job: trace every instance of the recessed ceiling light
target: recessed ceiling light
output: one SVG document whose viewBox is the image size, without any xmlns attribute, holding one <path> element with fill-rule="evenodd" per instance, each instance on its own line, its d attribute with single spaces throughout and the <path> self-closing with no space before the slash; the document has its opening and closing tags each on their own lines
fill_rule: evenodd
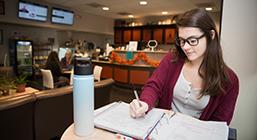
<svg viewBox="0 0 257 140">
<path fill-rule="evenodd" d="M 210 11 L 214 10 L 213 9 L 212 7 L 206 7 L 205 10 Z"/>
<path fill-rule="evenodd" d="M 106 11 L 109 10 L 109 7 L 102 7 L 102 9 Z"/>
<path fill-rule="evenodd" d="M 140 1 L 140 3 L 139 1 L 140 5 L 147 5 L 147 1 Z"/>
<path fill-rule="evenodd" d="M 131 15 L 128 15 L 129 18 L 133 18 L 135 16 Z"/>
<path fill-rule="evenodd" d="M 167 11 L 163 11 L 162 13 L 163 15 L 167 15 L 169 13 Z"/>
</svg>

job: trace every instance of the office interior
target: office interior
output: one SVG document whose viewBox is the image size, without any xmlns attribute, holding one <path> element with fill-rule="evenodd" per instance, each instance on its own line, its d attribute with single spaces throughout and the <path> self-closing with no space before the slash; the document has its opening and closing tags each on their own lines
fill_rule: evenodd
<svg viewBox="0 0 257 140">
<path fill-rule="evenodd" d="M 112 45 L 116 48 L 126 47 L 127 43 L 117 43 L 115 40 L 115 25 L 117 28 L 117 23 L 132 28 L 137 26 L 148 25 L 172 24 L 172 18 L 176 15 L 188 9 L 183 9 L 176 14 L 170 15 L 152 15 L 130 18 L 112 17 L 108 15 L 108 11 L 100 16 L 98 13 L 87 12 L 87 9 L 81 10 L 61 4 L 69 1 L 31 0 L 26 2 L 42 4 L 48 7 L 48 19 L 45 21 L 38 21 L 19 18 L 17 14 L 18 0 L 0 0 L 4 5 L 2 14 L 0 10 L 0 57 L 0 67 L 8 67 L 11 65 L 10 60 L 10 40 L 17 38 L 28 40 L 32 40 L 33 44 L 42 45 L 46 44 L 50 46 L 51 50 L 59 52 L 59 47 L 69 48 L 67 44 L 77 42 L 93 42 L 96 47 L 105 49 L 107 45 Z M 212 3 L 220 3 L 220 8 L 218 12 L 210 12 L 215 20 L 215 23 L 220 35 L 224 58 L 226 63 L 236 72 L 239 78 L 240 89 L 234 114 L 230 127 L 237 129 L 237 139 L 241 140 L 253 140 L 257 139 L 257 123 L 257 110 L 255 109 L 257 96 L 257 66 L 256 62 L 257 58 L 256 52 L 257 52 L 256 44 L 257 28 L 257 18 L 255 15 L 257 12 L 257 0 L 204 0 L 201 2 Z M 110 101 L 122 100 L 129 103 L 134 97 L 132 90 L 130 90 L 129 82 L 124 82 L 124 79 L 119 79 L 115 82 L 114 80 Z M 69 10 L 74 12 L 73 25 L 55 24 L 50 21 L 52 7 Z M 159 43 L 158 48 L 162 51 L 168 51 L 174 44 Z M 147 79 L 155 67 L 147 68 L 139 69 L 150 73 L 143 78 Z M 134 81 L 141 83 L 135 86 L 139 92 L 144 82 L 137 79 Z M 114 5 L 118 5 L 126 8 L 123 4 L 113 3 Z M 131 67 L 122 67 L 123 71 L 125 69 L 131 70 Z M 171 19 L 166 23 L 157 23 L 163 22 L 167 19 Z M 90 0 L 83 3 L 95 3 Z M 196 3 L 201 3 L 200 1 L 192 0 Z M 107 78 L 109 74 L 106 74 L 103 79 Z M 134 0 L 128 3 L 139 2 Z M 95 65 L 101 65 L 97 61 Z M 152 58 L 157 58 L 153 54 Z M 169 1 L 161 1 L 169 3 Z M 152 1 L 148 1 L 150 4 Z"/>
</svg>

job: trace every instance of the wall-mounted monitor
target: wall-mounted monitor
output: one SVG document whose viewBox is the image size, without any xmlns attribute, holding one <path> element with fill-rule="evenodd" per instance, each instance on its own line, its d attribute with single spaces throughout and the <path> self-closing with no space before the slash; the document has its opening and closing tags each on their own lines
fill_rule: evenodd
<svg viewBox="0 0 257 140">
<path fill-rule="evenodd" d="M 21 1 L 20 1 L 19 0 L 18 11 L 18 17 L 21 18 L 34 20 L 41 21 L 47 21 L 48 7 L 43 5 L 27 2 Z"/>
<path fill-rule="evenodd" d="M 64 24 L 68 25 L 72 25 L 73 23 L 74 12 L 72 11 L 62 9 L 56 8 L 52 8 L 52 13 L 51 22 L 53 23 Z"/>
</svg>

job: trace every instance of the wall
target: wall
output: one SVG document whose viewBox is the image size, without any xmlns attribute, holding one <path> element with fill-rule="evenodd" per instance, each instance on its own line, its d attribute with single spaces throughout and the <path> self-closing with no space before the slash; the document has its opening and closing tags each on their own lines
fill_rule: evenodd
<svg viewBox="0 0 257 140">
<path fill-rule="evenodd" d="M 221 39 L 224 50 L 224 56 L 227 63 L 237 74 L 239 78 L 240 84 L 240 91 L 235 112 L 234 117 L 230 126 L 238 129 L 238 140 L 257 140 L 257 102 L 257 62 L 256 64 L 257 56 L 257 48 L 256 44 L 257 28 L 256 29 L 257 21 L 257 0 L 224 0 L 223 11 L 222 24 Z"/>
<path fill-rule="evenodd" d="M 3 44 L 0 44 L 0 56 L 5 56 L 6 53 L 8 57 L 9 55 L 9 40 L 10 38 L 14 38 L 16 36 L 21 36 L 28 39 L 33 40 L 33 42 L 37 43 L 42 42 L 40 43 L 44 43 L 48 42 L 48 38 L 54 38 L 55 42 L 53 46 L 53 50 L 58 51 L 58 48 L 64 44 L 64 42 L 71 40 L 69 39 L 78 40 L 84 40 L 88 41 L 93 42 L 98 46 L 102 48 L 104 48 L 106 43 L 109 42 L 109 43 L 113 43 L 113 36 L 111 35 L 100 34 L 74 31 L 56 30 L 58 29 L 46 28 L 38 27 L 22 25 L 12 24 L 8 24 L 0 23 L 0 29 L 3 30 L 4 36 L 3 40 Z M 0 59 L 0 64 L 4 64 L 4 59 Z M 7 59 L 7 64 L 9 64 L 9 59 Z"/>
<path fill-rule="evenodd" d="M 3 44 L 0 44 L 0 56 L 4 56 L 9 53 L 8 46 L 9 48 L 9 41 L 8 43 L 9 38 L 14 38 L 16 32 L 20 36 L 24 36 L 36 42 L 43 42 L 43 43 L 47 42 L 48 38 L 55 38 L 54 50 L 58 51 L 58 47 L 62 45 L 65 41 L 69 41 L 70 39 L 77 40 L 83 40 L 95 42 L 96 46 L 104 47 L 106 42 L 113 43 L 113 30 L 114 20 L 112 19 L 85 13 L 80 13 L 79 11 L 73 10 L 75 14 L 74 25 L 70 26 L 68 25 L 64 25 L 52 24 L 50 21 L 50 13 L 52 7 L 58 7 L 71 10 L 71 9 L 54 5 L 46 4 L 42 4 L 48 6 L 48 22 L 43 22 L 21 19 L 17 18 L 17 9 L 18 5 L 17 0 L 9 0 L 5 2 L 5 15 L 0 15 L 0 29 L 3 30 Z M 0 59 L 0 65 L 4 63 L 4 59 Z M 41 4 L 43 3 L 37 2 Z M 9 60 L 6 61 L 9 62 Z"/>
<path fill-rule="evenodd" d="M 46 22 L 41 22 L 28 20 L 20 19 L 17 16 L 17 9 L 18 5 L 17 0 L 5 0 L 5 15 L 0 15 L 0 22 L 14 23 L 17 24 L 29 25 L 34 26 L 51 28 L 65 30 L 82 31 L 89 32 L 113 35 L 113 27 L 114 23 L 113 19 L 108 18 L 100 16 L 96 16 L 91 14 L 85 13 L 71 9 L 67 7 L 63 7 L 56 5 L 51 5 L 46 3 L 38 2 L 36 2 L 40 4 L 47 5 L 48 7 L 48 21 Z M 74 11 L 75 14 L 74 19 L 74 23 L 72 26 L 66 25 L 51 24 L 50 20 L 51 10 L 52 7 L 55 7 L 62 8 Z M 36 0 L 32 1 L 35 2 Z"/>
</svg>

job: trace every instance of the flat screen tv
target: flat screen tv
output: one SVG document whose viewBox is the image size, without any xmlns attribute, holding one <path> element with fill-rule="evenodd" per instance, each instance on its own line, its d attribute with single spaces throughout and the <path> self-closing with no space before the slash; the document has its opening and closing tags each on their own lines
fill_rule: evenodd
<svg viewBox="0 0 257 140">
<path fill-rule="evenodd" d="M 52 13 L 51 22 L 54 23 L 61 24 L 72 25 L 73 23 L 74 12 L 72 11 L 62 9 L 56 8 L 52 8 Z"/>
<path fill-rule="evenodd" d="M 18 17 L 21 18 L 34 20 L 41 21 L 47 21 L 48 7 L 43 5 L 32 3 L 29 2 L 19 1 L 18 12 Z"/>
</svg>

